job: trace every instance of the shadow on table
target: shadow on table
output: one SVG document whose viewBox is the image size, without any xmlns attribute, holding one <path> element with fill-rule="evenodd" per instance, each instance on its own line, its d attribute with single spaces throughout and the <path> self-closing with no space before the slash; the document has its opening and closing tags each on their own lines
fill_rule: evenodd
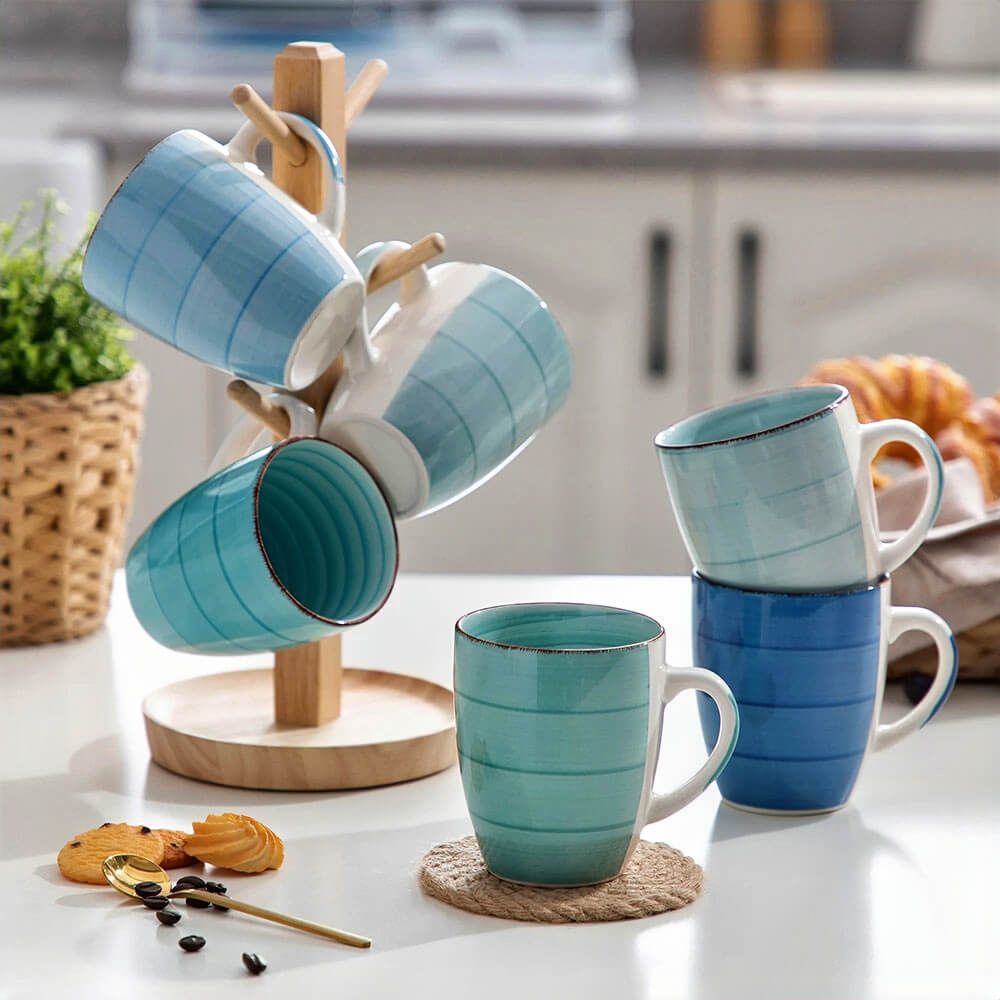
<svg viewBox="0 0 1000 1000">
<path fill-rule="evenodd" d="M 705 870 L 710 874 L 713 898 L 697 923 L 694 981 L 699 999 L 739 994 L 739 983 L 768 984 L 774 997 L 821 997 L 861 999 L 867 995 L 872 961 L 872 873 L 877 858 L 889 856 L 911 867 L 911 859 L 893 840 L 865 826 L 857 809 L 851 805 L 834 814 L 787 818 L 750 814 L 720 803 L 713 827 Z"/>
</svg>

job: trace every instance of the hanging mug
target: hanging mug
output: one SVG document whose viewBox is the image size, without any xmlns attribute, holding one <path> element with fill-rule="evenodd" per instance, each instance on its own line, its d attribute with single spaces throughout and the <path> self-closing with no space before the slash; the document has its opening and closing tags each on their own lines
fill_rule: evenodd
<svg viewBox="0 0 1000 1000">
<path fill-rule="evenodd" d="M 288 412 L 297 433 L 313 433 L 354 453 L 384 489 L 397 518 L 414 517 L 435 511 L 471 492 L 513 459 L 564 401 L 571 385 L 572 362 L 567 340 L 542 299 L 519 279 L 489 265 L 449 262 L 428 269 L 422 266 L 401 277 L 401 298 L 385 312 L 370 335 L 365 313 L 345 346 L 345 372 L 334 389 L 317 430 L 313 430 L 298 400 L 278 392 L 269 401 Z M 213 466 L 220 467 L 237 459 L 258 436 L 245 419 L 221 446 Z M 385 255 L 409 248 L 407 243 L 373 243 L 358 254 L 355 261 L 366 280 Z"/>
<path fill-rule="evenodd" d="M 363 317 L 360 333 L 348 342 L 346 374 L 336 386 L 322 418 L 319 435 L 355 453 L 384 488 L 399 518 L 430 513 L 466 495 L 495 474 L 524 448 L 567 397 L 573 366 L 567 341 L 544 301 L 521 280 L 487 264 L 449 262 L 428 269 L 422 266 L 402 278 L 400 298 L 379 320 L 369 338 Z M 363 249 L 355 259 L 363 275 L 369 275 L 386 254 L 409 248 L 405 243 L 378 243 Z"/>
<path fill-rule="evenodd" d="M 357 267 L 338 241 L 345 213 L 345 178 L 335 148 L 322 129 L 303 117 L 281 111 L 282 120 L 316 151 L 326 177 L 328 197 L 319 215 L 311 214 L 262 174 L 253 157 L 262 135 L 253 122 L 244 124 L 225 147 L 193 129 L 174 133 L 153 148 L 120 185 L 99 219 L 89 243 L 83 265 L 83 284 L 92 297 L 136 326 L 212 366 L 250 380 L 295 390 L 310 384 L 329 366 L 353 331 L 364 306 L 365 286 Z"/>
</svg>

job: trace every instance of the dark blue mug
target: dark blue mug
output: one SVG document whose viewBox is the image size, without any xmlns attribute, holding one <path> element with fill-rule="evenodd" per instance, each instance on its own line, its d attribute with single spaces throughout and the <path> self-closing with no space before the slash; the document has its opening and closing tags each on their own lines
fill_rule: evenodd
<svg viewBox="0 0 1000 1000">
<path fill-rule="evenodd" d="M 765 813 L 796 814 L 834 811 L 847 803 L 867 753 L 891 746 L 926 723 L 938 711 L 952 689 L 958 668 L 953 634 L 941 618 L 925 608 L 892 608 L 889 577 L 863 589 L 817 594 L 785 594 L 746 590 L 715 584 L 694 573 L 692 612 L 695 662 L 721 677 L 735 694 L 742 726 L 733 757 L 717 781 L 724 800 L 734 806 Z M 887 646 L 902 634 L 912 630 L 927 632 L 938 649 L 938 664 L 933 683 L 922 701 L 902 718 L 890 724 L 879 722 L 885 685 Z M 719 721 L 714 703 L 699 694 L 699 712 L 706 745 L 715 746 Z"/>
</svg>

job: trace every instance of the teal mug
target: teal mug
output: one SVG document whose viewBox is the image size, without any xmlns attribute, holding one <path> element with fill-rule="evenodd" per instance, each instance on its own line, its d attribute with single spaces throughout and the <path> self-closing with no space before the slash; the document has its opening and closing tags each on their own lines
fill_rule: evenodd
<svg viewBox="0 0 1000 1000">
<path fill-rule="evenodd" d="M 137 540 L 126 561 L 129 598 L 140 623 L 154 639 L 171 648 L 200 653 L 233 654 L 285 648 L 311 642 L 369 618 L 384 605 L 396 579 L 398 556 L 395 522 L 383 493 L 361 464 L 344 450 L 319 439 L 293 438 L 249 456 L 213 474 L 168 507 Z"/>
<path fill-rule="evenodd" d="M 469 813 L 486 865 L 499 878 L 523 884 L 557 886 L 596 884 L 616 877 L 626 865 L 645 826 L 673 814 L 701 794 L 721 773 L 734 749 L 739 728 L 736 704 L 726 683 L 707 670 L 666 666 L 664 630 L 656 620 L 635 612 L 596 605 L 547 603 L 500 606 L 468 613 L 456 623 L 454 678 L 459 762 Z M 664 706 L 683 690 L 702 690 L 716 702 L 721 720 L 716 744 L 703 766 L 679 788 L 664 794 L 653 794 L 652 785 L 659 754 Z"/>
<path fill-rule="evenodd" d="M 819 592 L 864 586 L 891 572 L 909 557 L 923 541 L 939 510 L 943 485 L 942 461 L 932 439 L 914 423 L 896 418 L 860 425 L 847 390 L 839 385 L 821 384 L 760 394 L 689 417 L 656 435 L 655 443 L 672 505 L 686 547 L 698 573 L 712 581 L 746 589 L 787 592 Z M 917 450 L 928 472 L 928 485 L 924 502 L 913 524 L 894 542 L 881 541 L 869 466 L 881 448 L 891 442 L 904 442 Z"/>
</svg>

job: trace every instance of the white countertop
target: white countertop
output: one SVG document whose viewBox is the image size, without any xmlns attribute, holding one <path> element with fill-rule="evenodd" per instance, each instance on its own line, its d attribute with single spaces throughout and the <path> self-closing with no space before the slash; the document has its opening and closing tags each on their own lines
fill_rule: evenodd
<svg viewBox="0 0 1000 1000">
<path fill-rule="evenodd" d="M 471 832 L 456 768 L 420 781 L 369 791 L 335 794 L 253 792 L 195 783 L 150 764 L 139 705 L 145 692 L 183 677 L 267 662 L 264 656 L 220 660 L 172 654 L 147 638 L 133 618 L 120 580 L 108 626 L 78 642 L 0 652 L 0 760 L 0 998 L 228 997 L 449 998 L 488 1000 L 521 996 L 619 998 L 678 997 L 687 1000 L 945 998 L 1000 997 L 1000 726 L 1000 687 L 962 685 L 928 728 L 868 761 L 851 805 L 828 817 L 786 820 L 754 816 L 723 807 L 714 787 L 681 813 L 645 830 L 647 838 L 667 841 L 694 857 L 707 871 L 703 897 L 685 909 L 656 918 L 605 925 L 538 926 L 469 915 L 422 896 L 415 877 L 421 855 L 434 844 Z M 106 890 L 66 883 L 55 868 L 55 853 L 69 837 L 110 819 L 177 828 L 222 809 L 249 813 L 274 827 L 287 843 L 285 867 L 261 876 L 224 875 L 231 895 L 371 935 L 374 947 L 364 953 L 241 916 L 184 908 L 180 928 L 161 928 L 152 914 Z M 450 680 L 452 623 L 465 610 L 506 601 L 552 599 L 601 601 L 646 611 L 667 625 L 668 651 L 677 663 L 689 662 L 688 581 L 656 578 L 403 576 L 383 613 L 344 637 L 348 663 Z M 691 772 L 704 757 L 693 696 L 685 693 L 668 711 L 659 783 L 664 785 Z M 252 982 L 239 961 L 242 951 L 260 951 L 270 968 Z M 175 946 L 179 929 L 207 937 L 205 950 L 188 956 Z M 904 704 L 898 688 L 888 695 L 897 715 Z"/>
</svg>

